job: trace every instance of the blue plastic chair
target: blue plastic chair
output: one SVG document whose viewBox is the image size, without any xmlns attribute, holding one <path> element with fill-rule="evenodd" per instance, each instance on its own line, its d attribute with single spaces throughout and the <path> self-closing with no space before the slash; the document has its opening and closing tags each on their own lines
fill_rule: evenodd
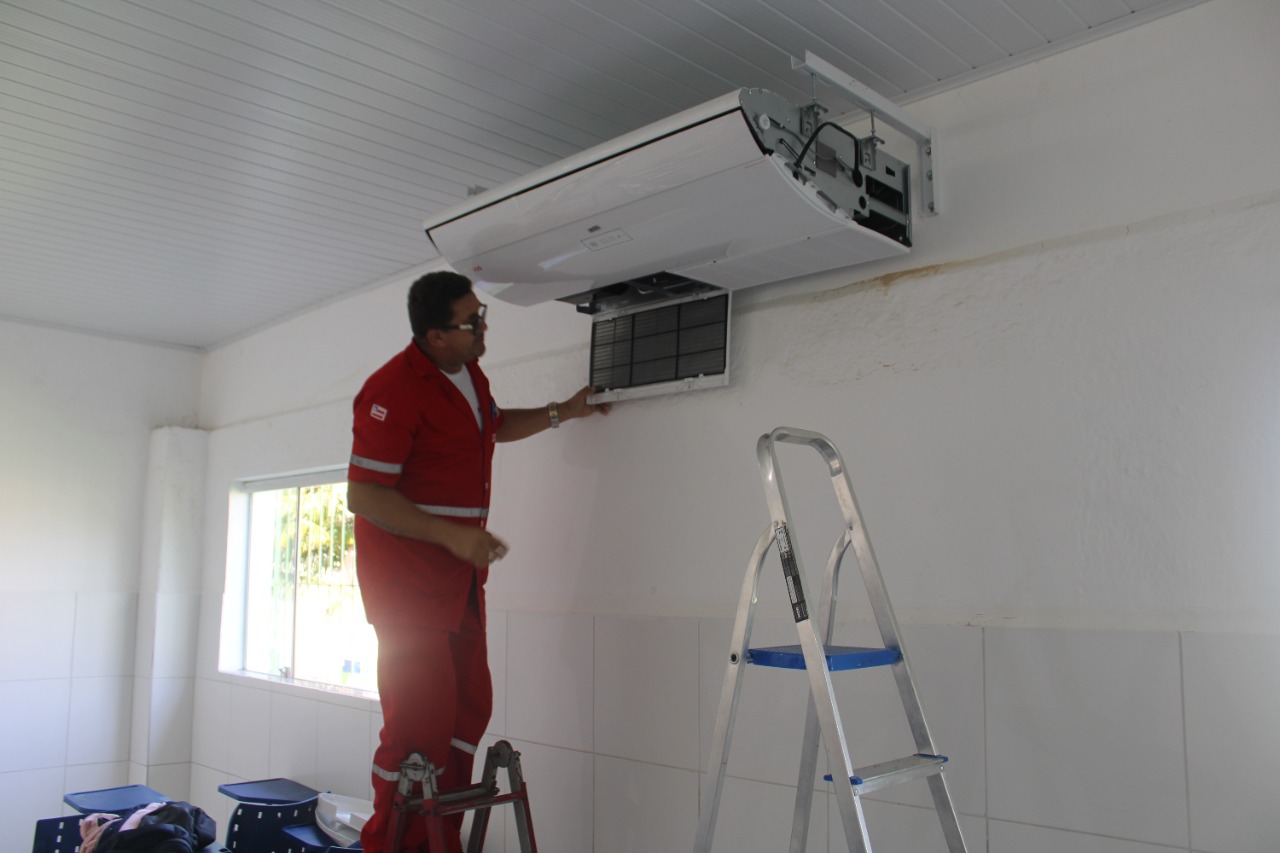
<svg viewBox="0 0 1280 853">
<path fill-rule="evenodd" d="M 288 827 L 315 825 L 317 796 L 294 803 L 238 803 L 227 826 L 227 846 L 234 853 L 327 853 L 330 844 L 311 844 L 295 835 L 284 831 Z"/>
<path fill-rule="evenodd" d="M 32 853 L 74 853 L 78 851 L 80 839 L 79 824 L 82 815 L 69 816 L 41 819 L 36 822 Z"/>
<path fill-rule="evenodd" d="M 226 845 L 234 853 L 338 853 L 342 851 L 358 851 L 362 849 L 358 844 L 351 847 L 335 846 L 332 840 L 320 830 L 315 818 L 319 792 L 305 785 L 286 778 L 269 779 L 220 785 L 218 791 L 238 802 L 227 828 Z"/>
</svg>

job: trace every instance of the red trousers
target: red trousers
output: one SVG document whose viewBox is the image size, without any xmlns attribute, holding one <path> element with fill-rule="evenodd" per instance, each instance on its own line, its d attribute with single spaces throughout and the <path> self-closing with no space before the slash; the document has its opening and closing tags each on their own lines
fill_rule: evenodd
<svg viewBox="0 0 1280 853">
<path fill-rule="evenodd" d="M 396 816 L 392 804 L 398 783 L 384 776 L 398 774 L 401 763 L 410 753 L 419 752 L 442 773 L 438 778 L 438 789 L 446 791 L 470 785 L 475 752 L 491 717 L 493 700 L 483 620 L 474 589 L 459 633 L 416 625 L 375 625 L 379 643 L 378 684 L 383 716 L 379 747 L 375 750 L 373 775 L 374 813 L 361 832 L 361 843 L 366 853 L 402 853 L 388 849 Z M 426 824 L 421 815 L 408 815 L 401 851 L 429 851 Z M 446 817 L 447 850 L 428 853 L 460 853 L 462 814 Z"/>
</svg>

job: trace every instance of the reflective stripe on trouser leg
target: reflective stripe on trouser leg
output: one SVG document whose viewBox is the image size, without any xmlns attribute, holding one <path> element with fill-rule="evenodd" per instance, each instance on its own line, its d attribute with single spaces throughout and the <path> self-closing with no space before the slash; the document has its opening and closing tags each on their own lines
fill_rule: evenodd
<svg viewBox="0 0 1280 853">
<path fill-rule="evenodd" d="M 458 738 L 453 738 L 451 741 L 451 747 L 462 751 L 474 756 L 478 750 L 478 746 L 475 744 L 468 743 Z"/>
<path fill-rule="evenodd" d="M 473 596 L 458 634 L 414 626 L 375 626 L 379 641 L 378 673 L 384 723 L 373 764 L 389 776 L 398 776 L 400 763 L 413 751 L 422 752 L 434 765 L 445 768 L 436 779 L 441 791 L 470 785 L 475 747 L 487 726 L 492 708 L 492 691 L 487 664 L 487 651 L 478 603 Z M 362 832 L 362 843 L 367 851 L 383 851 L 383 842 L 394 822 L 393 803 L 397 783 L 374 770 L 372 776 L 375 811 Z M 421 815 L 409 814 L 403 845 L 410 848 L 426 844 L 426 825 Z M 461 814 L 447 819 L 448 853 L 460 851 L 459 833 Z"/>
<path fill-rule="evenodd" d="M 372 766 L 372 773 L 376 776 L 388 782 L 398 782 L 400 775 L 399 770 L 393 771 L 386 770 L 375 763 Z"/>
<path fill-rule="evenodd" d="M 420 509 L 428 513 L 435 515 L 464 518 L 488 518 L 489 509 L 481 507 L 460 507 L 424 504 L 414 504 Z"/>
</svg>

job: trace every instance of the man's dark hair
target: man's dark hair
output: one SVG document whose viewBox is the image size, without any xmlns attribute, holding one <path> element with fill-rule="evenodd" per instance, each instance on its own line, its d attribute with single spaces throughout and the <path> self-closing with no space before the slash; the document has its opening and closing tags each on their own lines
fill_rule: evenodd
<svg viewBox="0 0 1280 853">
<path fill-rule="evenodd" d="M 408 310 L 412 333 L 416 337 L 424 336 L 428 330 L 442 327 L 452 323 L 454 302 L 471 292 L 472 282 L 466 277 L 453 271 L 436 271 L 424 275 L 412 284 L 408 294 Z"/>
</svg>

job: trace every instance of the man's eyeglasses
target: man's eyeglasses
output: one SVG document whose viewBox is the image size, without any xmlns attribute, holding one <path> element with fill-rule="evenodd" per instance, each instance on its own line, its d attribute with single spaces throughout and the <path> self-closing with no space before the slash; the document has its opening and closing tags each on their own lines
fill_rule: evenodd
<svg viewBox="0 0 1280 853">
<path fill-rule="evenodd" d="M 487 305 L 481 304 L 478 311 L 468 318 L 468 322 L 461 324 L 450 324 L 437 327 L 441 330 L 448 331 L 453 330 L 470 331 L 474 333 L 479 333 L 483 328 L 485 318 L 487 311 Z"/>
</svg>

